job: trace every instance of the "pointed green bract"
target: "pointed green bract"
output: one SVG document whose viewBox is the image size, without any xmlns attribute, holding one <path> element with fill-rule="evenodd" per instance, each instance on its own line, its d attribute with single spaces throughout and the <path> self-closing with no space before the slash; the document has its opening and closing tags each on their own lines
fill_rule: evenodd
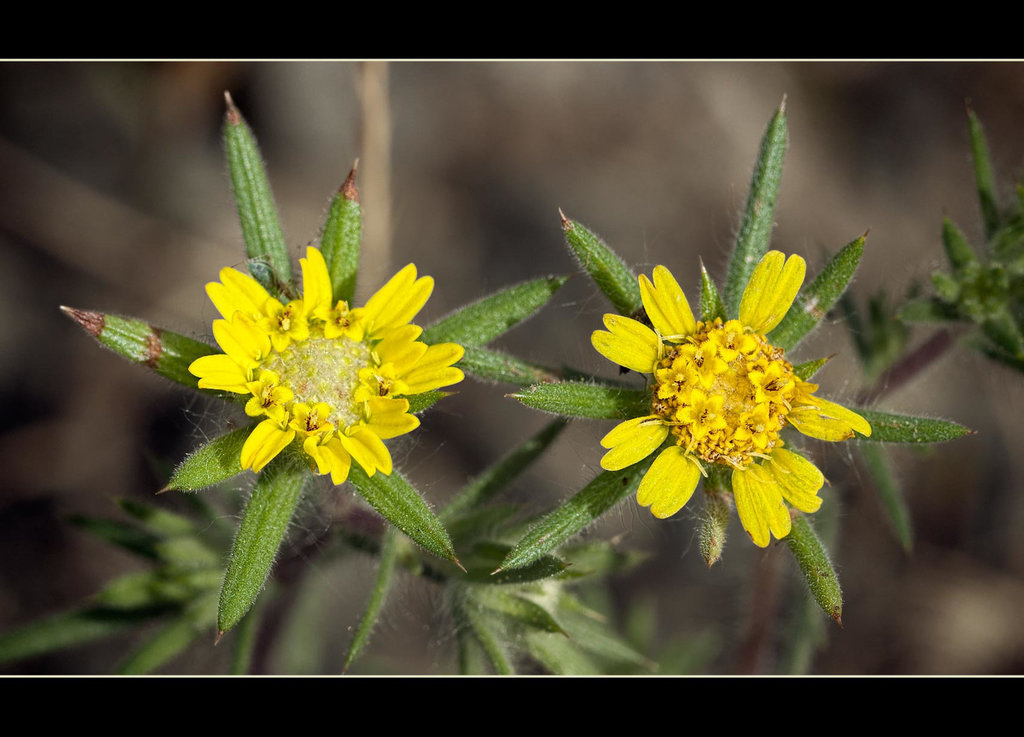
<svg viewBox="0 0 1024 737">
<path fill-rule="evenodd" d="M 554 420 L 538 433 L 519 446 L 506 457 L 474 477 L 440 513 L 441 519 L 448 520 L 465 511 L 485 504 L 537 459 L 559 435 L 566 425 L 565 420 Z"/>
<path fill-rule="evenodd" d="M 254 603 L 267 578 L 309 475 L 305 468 L 282 458 L 271 464 L 261 472 L 245 509 L 233 543 L 221 590 L 218 617 L 218 628 L 222 633 L 234 627 Z"/>
<path fill-rule="evenodd" d="M 774 211 L 779 183 L 781 179 L 783 159 L 787 144 L 787 126 L 785 114 L 785 101 L 783 101 L 767 128 L 761 143 L 760 151 L 751 183 L 744 215 L 728 270 L 724 291 L 724 298 L 730 317 L 737 317 L 742 293 L 756 265 L 768 250 L 774 218 Z"/>
<path fill-rule="evenodd" d="M 349 644 L 341 672 L 347 671 L 368 642 L 385 602 L 392 583 L 397 558 L 399 535 L 395 527 L 388 526 L 385 530 L 381 547 L 377 575 L 370 597 L 352 639 Z"/>
<path fill-rule="evenodd" d="M 620 314 L 629 316 L 638 313 L 643 306 L 637 277 L 621 258 L 600 239 L 578 222 L 567 219 L 563 214 L 562 226 L 571 252 Z"/>
<path fill-rule="evenodd" d="M 502 569 L 520 568 L 528 565 L 587 527 L 619 502 L 636 492 L 639 483 L 657 454 L 653 454 L 640 462 L 620 471 L 603 471 L 581 490 L 562 505 L 539 519 L 509 553 L 502 563 Z"/>
<path fill-rule="evenodd" d="M 995 192 L 994 179 L 988 146 L 980 120 L 971 109 L 968 109 L 968 126 L 971 144 L 972 157 L 974 165 L 976 185 L 978 191 L 979 201 L 987 238 L 991 238 L 999 228 L 1000 218 Z"/>
<path fill-rule="evenodd" d="M 254 424 L 232 431 L 213 440 L 189 454 L 178 466 L 168 484 L 168 489 L 188 491 L 196 491 L 228 480 L 243 472 L 240 459 L 243 445 L 255 426 Z"/>
<path fill-rule="evenodd" d="M 952 421 L 902 415 L 859 408 L 851 408 L 871 424 L 872 432 L 871 436 L 866 438 L 858 435 L 857 440 L 864 442 L 923 443 L 945 442 L 956 439 L 972 432 L 969 428 Z"/>
<path fill-rule="evenodd" d="M 354 296 L 360 252 L 362 224 L 361 208 L 355 183 L 356 170 L 354 167 L 345 182 L 333 198 L 323 230 L 320 248 L 329 272 L 334 301 L 343 300 L 351 305 Z"/>
<path fill-rule="evenodd" d="M 705 497 L 705 504 L 701 519 L 699 538 L 699 547 L 701 555 L 709 568 L 720 559 L 723 552 L 731 509 L 727 493 L 717 490 L 707 490 Z"/>
<path fill-rule="evenodd" d="M 943 220 L 942 233 L 942 240 L 948 258 L 953 268 L 958 271 L 978 261 L 974 253 L 961 230 L 946 216 Z"/>
<path fill-rule="evenodd" d="M 266 174 L 262 158 L 251 130 L 228 96 L 224 128 L 225 145 L 230 174 L 247 254 L 252 259 L 265 262 L 273 272 L 273 279 L 258 269 L 251 269 L 251 274 L 273 293 L 279 292 L 275 280 L 285 285 L 292 279 L 292 266 Z"/>
<path fill-rule="evenodd" d="M 564 607 L 559 610 L 559 618 L 571 640 L 577 646 L 604 660 L 638 666 L 650 670 L 656 669 L 657 665 L 636 650 L 622 639 L 609 627 L 584 613 L 570 610 Z"/>
<path fill-rule="evenodd" d="M 409 407 L 408 412 L 412 414 L 418 414 L 423 412 L 445 397 L 449 396 L 453 393 L 437 390 L 432 390 L 418 394 L 405 397 L 409 403 Z"/>
<path fill-rule="evenodd" d="M 512 549 L 508 544 L 484 541 L 476 543 L 466 556 L 465 564 L 467 571 L 465 580 L 474 583 L 492 585 L 504 585 L 530 583 L 559 575 L 567 570 L 567 563 L 552 555 L 541 555 L 521 567 L 506 569 L 498 568 Z"/>
<path fill-rule="evenodd" d="M 713 321 L 717 318 L 726 319 L 726 307 L 714 282 L 701 260 L 701 320 L 706 322 Z"/>
<path fill-rule="evenodd" d="M 180 617 L 165 626 L 128 657 L 117 670 L 118 675 L 140 675 L 149 673 L 166 663 L 184 651 L 200 634 L 185 617 Z"/>
<path fill-rule="evenodd" d="M 217 353 L 218 349 L 201 342 L 156 327 L 137 319 L 66 307 L 61 307 L 65 313 L 104 346 L 132 362 L 143 366 L 177 383 L 197 390 L 197 378 L 188 371 L 189 365 L 200 357 Z M 201 391 L 212 396 L 223 397 L 224 393 L 207 390 Z"/>
<path fill-rule="evenodd" d="M 478 591 L 476 597 L 484 607 L 505 616 L 514 622 L 538 630 L 556 633 L 565 634 L 563 629 L 552 614 L 542 606 L 531 599 L 511 593 L 504 589 L 492 587 Z"/>
<path fill-rule="evenodd" d="M 502 335 L 514 326 L 529 317 L 550 300 L 553 294 L 566 282 L 567 276 L 549 276 L 507 288 L 460 309 L 443 318 L 424 330 L 420 339 L 429 344 L 445 342 L 454 342 L 464 346 L 482 346 Z"/>
<path fill-rule="evenodd" d="M 890 523 L 905 552 L 911 552 L 913 547 L 913 537 L 911 521 L 906 502 L 899 484 L 896 478 L 887 452 L 881 445 L 864 443 L 859 445 L 858 449 L 871 476 Z"/>
<path fill-rule="evenodd" d="M 457 560 L 451 540 L 443 525 L 414 488 L 396 468 L 389 476 L 378 471 L 370 478 L 357 463 L 353 463 L 350 471 L 349 480 L 364 499 L 383 517 L 423 548 L 441 558 L 453 561 Z"/>
<path fill-rule="evenodd" d="M 843 247 L 829 262 L 812 282 L 804 285 L 780 324 L 768 334 L 768 339 L 772 344 L 785 350 L 793 349 L 824 317 L 847 288 L 862 257 L 865 240 L 862 236 Z"/>
<path fill-rule="evenodd" d="M 530 407 L 562 416 L 620 420 L 650 413 L 650 392 L 637 389 L 628 389 L 585 382 L 557 382 L 530 386 L 510 396 Z"/>
<path fill-rule="evenodd" d="M 521 386 L 526 386 L 535 383 L 557 381 L 563 377 L 554 369 L 534 364 L 504 353 L 480 347 L 467 346 L 462 360 L 456 365 L 467 373 L 478 378 Z"/>
<path fill-rule="evenodd" d="M 829 361 L 831 357 L 824 357 L 824 358 L 808 361 L 794 366 L 793 371 L 798 378 L 804 381 L 808 381 Z"/>
<path fill-rule="evenodd" d="M 794 513 L 791 532 L 784 539 L 797 561 L 812 595 L 822 610 L 840 624 L 842 612 L 842 593 L 837 577 L 825 548 L 804 515 L 800 513 Z"/>
</svg>

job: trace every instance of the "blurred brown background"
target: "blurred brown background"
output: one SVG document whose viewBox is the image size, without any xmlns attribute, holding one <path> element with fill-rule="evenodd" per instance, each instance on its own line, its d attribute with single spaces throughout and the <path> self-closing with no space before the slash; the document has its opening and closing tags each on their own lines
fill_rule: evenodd
<svg viewBox="0 0 1024 737">
<path fill-rule="evenodd" d="M 296 255 L 317 237 L 330 198 L 358 156 L 367 234 L 357 302 L 409 260 L 437 280 L 424 322 L 509 283 L 577 268 L 565 251 L 557 208 L 588 225 L 640 270 L 663 262 L 695 297 L 700 258 L 722 277 L 765 124 L 786 94 L 790 139 L 776 215 L 773 247 L 806 255 L 813 273 L 828 254 L 870 228 L 865 257 L 852 290 L 860 302 L 883 287 L 895 296 L 944 262 L 938 235 L 944 213 L 982 243 L 963 105 L 968 98 L 987 128 L 1001 194 L 1007 202 L 1024 165 L 1024 66 L 1007 63 L 340 63 L 194 63 L 4 63 L 0 67 L 0 390 L 5 409 L 0 434 L 0 631 L 72 606 L 138 563 L 79 532 L 62 518 L 72 512 L 116 517 L 113 498 L 149 499 L 184 453 L 225 422 L 224 412 L 102 350 L 57 310 L 60 304 L 137 316 L 185 334 L 207 336 L 214 311 L 202 289 L 221 267 L 242 262 L 242 242 L 220 142 L 224 90 L 229 90 L 260 140 L 289 244 Z M 827 645 L 813 661 L 817 673 L 1018 673 L 1024 670 L 1024 482 L 1020 414 L 1024 404 L 1022 378 L 958 347 L 914 384 L 885 398 L 878 408 L 956 419 L 978 434 L 923 452 L 901 449 L 894 453 L 916 528 L 916 551 L 907 557 L 891 533 L 866 477 L 844 448 L 813 446 L 841 504 L 842 536 L 833 554 L 846 594 L 843 630 L 829 624 Z M 655 644 L 666 646 L 679 638 L 711 638 L 718 650 L 703 671 L 736 673 L 755 575 L 766 564 L 784 568 L 786 585 L 775 605 L 781 617 L 802 590 L 784 546 L 759 558 L 735 521 L 723 561 L 708 572 L 696 549 L 692 508 L 663 523 L 627 502 L 592 533 L 653 553 L 649 563 L 612 585 L 616 612 L 642 601 L 654 611 Z M 464 481 L 548 420 L 502 396 L 509 388 L 466 381 L 394 455 L 434 505 L 445 502 Z M 454 670 L 452 639 L 443 634 L 443 603 L 425 583 L 404 581 L 371 647 L 368 672 L 446 673 Z M 499 343 L 524 358 L 614 375 L 588 341 L 607 305 L 585 277 L 574 278 L 539 315 Z M 326 662 L 337 663 L 367 594 L 374 563 L 353 554 L 331 562 L 311 560 L 310 608 L 324 627 Z M 539 511 L 570 495 L 596 473 L 606 423 L 577 423 L 511 491 L 525 505 Z M 850 400 L 860 387 L 859 370 L 845 326 L 832 319 L 795 356 L 801 360 L 841 351 L 819 376 L 825 396 Z M 108 673 L 133 641 L 130 636 L 5 668 L 4 673 Z M 163 672 L 223 673 L 224 654 L 204 646 Z M 298 529 L 324 525 L 323 500 L 306 498 Z M 771 673 L 778 629 L 772 628 L 758 670 Z"/>
</svg>

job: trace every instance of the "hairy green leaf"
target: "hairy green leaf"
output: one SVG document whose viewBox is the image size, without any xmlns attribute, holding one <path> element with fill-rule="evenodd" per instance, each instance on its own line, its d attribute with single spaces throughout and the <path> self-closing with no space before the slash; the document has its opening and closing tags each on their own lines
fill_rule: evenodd
<svg viewBox="0 0 1024 737">
<path fill-rule="evenodd" d="M 803 381 L 809 381 L 831 358 L 831 356 L 809 361 L 794 366 L 793 370 L 795 375 Z"/>
<path fill-rule="evenodd" d="M 457 366 L 477 378 L 523 386 L 541 382 L 557 381 L 563 377 L 558 370 L 525 361 L 502 352 L 479 347 L 470 346 L 465 349 L 465 354 Z"/>
<path fill-rule="evenodd" d="M 969 428 L 952 421 L 902 415 L 859 408 L 851 408 L 869 422 L 873 432 L 869 438 L 858 436 L 858 440 L 865 442 L 871 441 L 901 443 L 928 443 L 943 442 L 956 439 L 972 432 Z"/>
<path fill-rule="evenodd" d="M 247 254 L 252 259 L 266 261 L 277 280 L 284 284 L 290 283 L 292 276 L 292 266 L 264 167 L 263 161 L 252 132 L 228 95 L 224 129 L 225 144 L 230 174 Z M 276 292 L 279 287 L 258 270 L 253 270 L 253 276 L 260 280 L 269 291 Z"/>
<path fill-rule="evenodd" d="M 549 276 L 510 287 L 457 310 L 424 330 L 421 340 L 429 344 L 452 342 L 465 346 L 483 346 L 502 335 L 514 326 L 527 318 L 548 302 L 557 290 L 564 284 L 568 277 L 560 276 Z"/>
<path fill-rule="evenodd" d="M 470 481 L 442 511 L 439 515 L 443 520 L 447 520 L 468 510 L 484 504 L 520 474 L 539 457 L 558 436 L 567 424 L 564 420 L 559 419 L 550 423 L 500 461 L 486 469 Z"/>
<path fill-rule="evenodd" d="M 845 246 L 835 255 L 812 282 L 803 286 L 780 324 L 769 333 L 769 339 L 772 344 L 787 351 L 795 347 L 824 317 L 847 288 L 862 257 L 865 239 L 861 236 Z"/>
<path fill-rule="evenodd" d="M 228 398 L 225 392 L 198 389 L 198 379 L 187 370 L 191 363 L 202 356 L 219 353 L 219 349 L 198 341 L 156 327 L 137 319 L 61 306 L 62 311 L 101 344 L 121 356 L 181 385 L 218 398 Z"/>
<path fill-rule="evenodd" d="M 991 238 L 995 232 L 999 229 L 1000 219 L 996 197 L 994 179 L 987 141 L 980 121 L 973 111 L 968 107 L 968 125 L 975 176 L 981 210 L 987 238 Z"/>
<path fill-rule="evenodd" d="M 408 412 L 412 414 L 419 414 L 423 412 L 445 397 L 450 396 L 453 392 L 448 392 L 436 390 L 432 390 L 418 394 L 405 397 L 409 402 L 409 407 Z"/>
<path fill-rule="evenodd" d="M 657 664 L 638 652 L 615 633 L 605 624 L 585 614 L 561 608 L 558 614 L 559 618 L 572 641 L 585 650 L 603 660 L 619 663 L 634 665 L 650 670 L 657 669 Z"/>
<path fill-rule="evenodd" d="M 456 624 L 460 629 L 464 628 L 471 632 L 483 651 L 495 672 L 500 675 L 510 675 L 514 673 L 513 667 L 508 655 L 506 647 L 501 638 L 489 619 L 483 615 L 476 601 L 467 596 L 455 604 Z"/>
<path fill-rule="evenodd" d="M 299 499 L 308 474 L 307 469 L 280 458 L 261 472 L 244 512 L 233 543 L 221 591 L 218 618 L 218 630 L 224 632 L 234 627 L 254 603 L 267 578 Z"/>
<path fill-rule="evenodd" d="M 699 547 L 701 555 L 709 568 L 720 559 L 724 548 L 728 524 L 732 508 L 728 494 L 717 490 L 706 490 L 704 507 L 701 518 L 699 538 Z"/>
<path fill-rule="evenodd" d="M 477 542 L 466 557 L 466 580 L 474 583 L 498 585 L 519 584 L 546 579 L 563 573 L 568 566 L 565 562 L 551 555 L 542 555 L 523 566 L 515 568 L 499 568 L 511 549 L 509 545 L 491 542 Z"/>
<path fill-rule="evenodd" d="M 226 481 L 243 472 L 241 464 L 241 452 L 243 445 L 255 426 L 254 424 L 227 433 L 211 441 L 192 452 L 179 464 L 165 489 L 172 490 L 194 491 Z"/>
<path fill-rule="evenodd" d="M 620 420 L 650 414 L 650 392 L 642 389 L 631 389 L 586 382 L 557 382 L 532 385 L 517 393 L 509 395 L 530 407 L 562 416 Z"/>
<path fill-rule="evenodd" d="M 635 550 L 618 550 L 611 542 L 599 541 L 565 546 L 559 553 L 571 564 L 566 572 L 574 578 L 586 576 L 606 576 L 624 572 L 632 569 L 649 558 L 649 554 Z"/>
<path fill-rule="evenodd" d="M 737 317 L 743 291 L 756 265 L 768 250 L 774 218 L 774 211 L 788 137 L 785 113 L 785 99 L 768 125 L 762 140 L 760 151 L 751 183 L 745 211 L 725 282 L 724 297 L 730 316 Z"/>
<path fill-rule="evenodd" d="M 458 563 L 451 540 L 443 525 L 414 488 L 399 471 L 395 470 L 388 476 L 378 471 L 370 478 L 357 463 L 352 463 L 349 479 L 358 492 L 379 514 L 425 549 L 441 558 Z"/>
<path fill-rule="evenodd" d="M 635 493 L 640 481 L 657 454 L 653 454 L 640 462 L 620 471 L 603 471 L 580 491 L 559 507 L 539 519 L 509 553 L 502 563 L 502 569 L 514 569 L 529 565 L 587 527 L 619 502 Z"/>
<path fill-rule="evenodd" d="M 948 259 L 954 270 L 959 271 L 977 261 L 974 253 L 966 238 L 959 228 L 946 216 L 943 221 L 942 232 L 942 239 Z"/>
<path fill-rule="evenodd" d="M 805 516 L 795 512 L 790 533 L 784 539 L 797 561 L 813 597 L 823 611 L 841 625 L 842 605 L 842 594 L 838 579 L 832 565 L 827 552 Z"/>
<path fill-rule="evenodd" d="M 701 259 L 701 300 L 700 304 L 701 320 L 706 322 L 713 321 L 717 318 L 725 320 L 727 316 L 727 310 L 714 281 L 707 271 Z"/>
<path fill-rule="evenodd" d="M 478 591 L 476 597 L 481 605 L 506 617 L 513 622 L 531 628 L 549 632 L 566 634 L 555 618 L 547 609 L 531 599 L 510 592 L 505 589 L 491 587 Z"/>
<path fill-rule="evenodd" d="M 525 639 L 526 647 L 531 657 L 554 675 L 598 675 L 602 673 L 593 661 L 580 651 L 578 643 L 558 634 L 542 632 L 527 632 Z"/>
<path fill-rule="evenodd" d="M 354 296 L 360 252 L 362 225 L 361 208 L 355 183 L 356 167 L 354 167 L 332 200 L 322 234 L 320 247 L 329 272 L 334 301 L 343 300 L 350 304 Z"/>
<path fill-rule="evenodd" d="M 108 637 L 127 628 L 136 626 L 160 614 L 152 610 L 122 610 L 103 607 L 94 607 L 62 613 L 45 619 L 35 621 L 0 634 L 0 663 L 19 660 L 65 649 Z"/>
<path fill-rule="evenodd" d="M 562 214 L 562 226 L 571 252 L 620 314 L 629 316 L 638 312 L 643 306 L 637 277 L 621 258 L 600 239 L 578 222 L 570 220 Z"/>
</svg>

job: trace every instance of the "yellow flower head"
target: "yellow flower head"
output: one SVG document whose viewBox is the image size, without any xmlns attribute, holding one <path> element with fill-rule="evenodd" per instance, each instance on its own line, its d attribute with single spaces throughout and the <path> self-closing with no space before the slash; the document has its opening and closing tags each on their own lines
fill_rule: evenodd
<svg viewBox="0 0 1024 737">
<path fill-rule="evenodd" d="M 612 314 L 603 316 L 606 329 L 593 332 L 592 345 L 609 360 L 653 378 L 650 415 L 623 421 L 600 441 L 608 450 L 600 464 L 607 470 L 618 470 L 638 462 L 671 441 L 658 455 L 640 483 L 636 501 L 661 519 L 675 514 L 691 497 L 708 462 L 731 466 L 733 491 L 741 523 L 756 545 L 763 546 L 790 533 L 791 519 L 786 503 L 806 513 L 818 511 L 824 477 L 810 461 L 783 448 L 781 430 L 789 424 L 807 436 L 834 441 L 871 433 L 870 425 L 857 413 L 813 395 L 818 387 L 797 377 L 782 350 L 772 345 L 765 336 L 783 320 L 803 282 L 806 264 L 801 257 L 770 250 L 758 264 L 742 296 L 738 320 L 697 322 L 680 287 L 666 267 L 656 266 L 652 281 L 642 274 L 639 283 L 644 308 L 654 329 L 630 318 Z"/>
<path fill-rule="evenodd" d="M 457 383 L 464 378 L 462 371 L 452 365 L 461 359 L 465 350 L 455 343 L 428 345 L 417 340 L 423 329 L 410 322 L 428 300 L 434 284 L 431 277 L 419 277 L 412 263 L 397 273 L 361 308 L 350 309 L 345 301 L 334 302 L 329 274 L 320 250 L 310 247 L 302 263 L 303 297 L 283 304 L 252 278 L 232 268 L 221 269 L 220 281 L 207 284 L 207 293 L 223 318 L 213 322 L 214 336 L 224 353 L 198 358 L 188 369 L 199 378 L 198 387 L 252 395 L 244 409 L 250 416 L 266 418 L 255 427 L 241 450 L 241 466 L 259 472 L 292 442 L 300 444 L 320 474 L 330 474 L 336 485 L 346 480 L 353 459 L 371 476 L 378 471 L 390 475 L 393 463 L 383 440 L 411 432 L 420 422 L 410 412 L 406 397 Z"/>
</svg>

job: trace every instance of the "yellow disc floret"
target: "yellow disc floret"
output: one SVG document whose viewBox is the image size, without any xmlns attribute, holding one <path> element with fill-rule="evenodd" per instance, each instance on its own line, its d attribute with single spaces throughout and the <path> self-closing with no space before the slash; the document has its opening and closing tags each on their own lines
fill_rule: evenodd
<svg viewBox="0 0 1024 737">
<path fill-rule="evenodd" d="M 655 366 L 654 375 L 656 384 L 652 400 L 652 413 L 663 419 L 676 439 L 676 444 L 705 461 L 743 468 L 756 457 L 763 457 L 779 444 L 779 433 L 784 426 L 796 392 L 796 381 L 791 364 L 782 357 L 782 351 L 774 347 L 761 335 L 745 333 L 739 320 L 698 322 L 694 333 L 681 344 L 663 343 L 664 354 Z"/>
</svg>

